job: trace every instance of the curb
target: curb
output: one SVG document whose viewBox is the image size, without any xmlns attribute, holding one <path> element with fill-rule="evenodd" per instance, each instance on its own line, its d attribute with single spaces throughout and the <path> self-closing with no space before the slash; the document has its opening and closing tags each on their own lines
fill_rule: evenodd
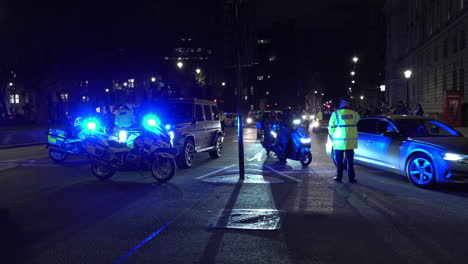
<svg viewBox="0 0 468 264">
<path fill-rule="evenodd" d="M 44 145 L 48 143 L 46 142 L 35 142 L 33 143 L 18 144 L 14 145 L 6 145 L 0 146 L 0 149 L 4 149 L 17 148 L 25 147 L 34 146 Z"/>
</svg>

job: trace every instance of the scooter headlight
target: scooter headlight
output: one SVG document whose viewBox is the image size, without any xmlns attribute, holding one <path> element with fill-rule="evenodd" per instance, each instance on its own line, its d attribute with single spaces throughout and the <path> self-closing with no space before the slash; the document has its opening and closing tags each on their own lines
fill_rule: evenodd
<svg viewBox="0 0 468 264">
<path fill-rule="evenodd" d="M 270 134 L 275 138 L 277 138 L 277 133 L 274 131 L 270 131 Z"/>
<path fill-rule="evenodd" d="M 301 143 L 303 144 L 307 144 L 311 143 L 311 138 L 300 138 Z"/>
<path fill-rule="evenodd" d="M 318 127 L 319 126 L 319 122 L 318 121 L 314 121 L 312 124 L 313 127 Z"/>
<path fill-rule="evenodd" d="M 294 121 L 293 119 L 293 124 L 296 125 L 300 125 L 301 124 L 301 120 L 299 119 L 295 119 Z"/>
</svg>

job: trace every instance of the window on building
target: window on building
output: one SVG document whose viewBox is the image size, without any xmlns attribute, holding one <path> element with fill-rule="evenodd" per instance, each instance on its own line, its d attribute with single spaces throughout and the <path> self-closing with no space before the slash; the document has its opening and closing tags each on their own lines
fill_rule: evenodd
<svg viewBox="0 0 468 264">
<path fill-rule="evenodd" d="M 437 101 L 437 93 L 438 81 L 437 68 L 435 68 L 434 73 L 434 101 Z"/>
<path fill-rule="evenodd" d="M 464 93 L 464 68 L 461 68 L 459 71 L 459 90 L 462 91 L 462 96 Z"/>
<path fill-rule="evenodd" d="M 82 96 L 81 100 L 82 98 L 82 102 L 89 102 L 90 100 L 89 96 Z"/>
<path fill-rule="evenodd" d="M 462 50 L 465 48 L 466 35 L 466 31 L 464 26 L 460 33 L 459 42 L 459 49 Z"/>
<path fill-rule="evenodd" d="M 458 79 L 457 70 L 454 64 L 453 66 L 452 81 L 452 90 L 457 90 L 458 86 L 457 85 Z"/>
<path fill-rule="evenodd" d="M 10 97 L 10 103 L 13 104 L 19 104 L 20 95 L 18 94 L 11 94 Z"/>
<path fill-rule="evenodd" d="M 264 78 L 264 76 L 257 76 L 257 80 L 260 81 L 262 81 Z"/>
<path fill-rule="evenodd" d="M 443 56 L 445 59 L 448 55 L 448 38 L 446 38 L 443 43 Z"/>
<path fill-rule="evenodd" d="M 444 66 L 443 81 L 443 90 L 447 90 L 447 76 L 446 71 Z"/>
<path fill-rule="evenodd" d="M 438 60 L 439 48 L 440 47 L 436 46 L 434 48 L 434 61 L 437 62 Z"/>
<path fill-rule="evenodd" d="M 453 49 L 455 54 L 458 50 L 458 43 L 459 45 L 458 38 L 458 33 L 455 33 L 453 40 Z"/>
<path fill-rule="evenodd" d="M 250 94 L 253 95 L 254 95 L 254 86 L 251 86 L 250 89 Z"/>
</svg>

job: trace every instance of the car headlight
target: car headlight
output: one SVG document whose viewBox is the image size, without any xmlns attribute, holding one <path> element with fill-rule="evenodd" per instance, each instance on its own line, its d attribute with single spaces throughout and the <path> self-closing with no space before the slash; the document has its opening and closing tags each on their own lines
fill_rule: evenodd
<svg viewBox="0 0 468 264">
<path fill-rule="evenodd" d="M 293 124 L 296 125 L 300 125 L 301 124 L 301 120 L 299 119 L 295 119 L 294 121 L 293 119 Z"/>
<path fill-rule="evenodd" d="M 318 121 L 314 121 L 312 124 L 313 127 L 318 127 L 319 126 L 319 122 Z"/>
<path fill-rule="evenodd" d="M 443 155 L 443 159 L 449 161 L 458 161 L 464 158 L 464 156 L 462 155 L 457 154 L 453 153 L 444 153 Z"/>
<path fill-rule="evenodd" d="M 247 118 L 246 122 L 249 124 L 251 124 L 253 122 L 252 118 Z"/>
<path fill-rule="evenodd" d="M 310 118 L 311 120 L 315 119 L 315 115 L 311 115 Z"/>
<path fill-rule="evenodd" d="M 302 115 L 302 119 L 305 120 L 307 119 L 307 116 L 306 115 Z"/>
<path fill-rule="evenodd" d="M 301 143 L 303 144 L 307 144 L 311 143 L 311 138 L 300 138 Z"/>
</svg>

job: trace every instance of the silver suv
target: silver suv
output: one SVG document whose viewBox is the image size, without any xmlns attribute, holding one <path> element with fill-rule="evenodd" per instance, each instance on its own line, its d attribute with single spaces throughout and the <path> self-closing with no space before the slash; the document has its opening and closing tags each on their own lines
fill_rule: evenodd
<svg viewBox="0 0 468 264">
<path fill-rule="evenodd" d="M 216 103 L 206 100 L 180 98 L 182 99 L 173 99 L 166 101 L 160 103 L 159 107 L 163 115 L 165 126 L 172 138 L 174 146 L 177 150 L 177 162 L 179 167 L 188 168 L 192 166 L 194 153 L 204 152 L 208 152 L 211 158 L 219 158 L 222 153 L 223 141 L 224 139 L 220 121 L 218 109 Z"/>
</svg>

